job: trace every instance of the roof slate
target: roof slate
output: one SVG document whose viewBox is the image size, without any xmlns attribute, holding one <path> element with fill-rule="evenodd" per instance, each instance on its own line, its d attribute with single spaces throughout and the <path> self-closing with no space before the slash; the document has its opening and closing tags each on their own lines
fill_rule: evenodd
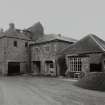
<svg viewBox="0 0 105 105">
<path fill-rule="evenodd" d="M 86 36 L 80 40 L 68 47 L 60 52 L 60 54 L 66 54 L 64 55 L 71 54 L 81 54 L 88 53 L 101 52 L 105 52 L 105 41 L 104 41 L 95 35 L 94 34 L 90 34 Z"/>
</svg>

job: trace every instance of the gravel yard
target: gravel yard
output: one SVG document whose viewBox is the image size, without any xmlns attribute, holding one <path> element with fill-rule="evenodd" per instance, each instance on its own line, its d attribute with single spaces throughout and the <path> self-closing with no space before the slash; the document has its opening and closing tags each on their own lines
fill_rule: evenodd
<svg viewBox="0 0 105 105">
<path fill-rule="evenodd" d="M 15 76 L 17 77 L 1 77 L 0 80 L 0 105 L 105 105 L 105 92 L 101 92 L 89 90 L 84 89 L 77 87 L 73 85 L 74 84 L 72 83 L 76 81 L 70 81 L 56 78 L 35 77 L 23 76 L 25 77 L 19 76 Z"/>
</svg>

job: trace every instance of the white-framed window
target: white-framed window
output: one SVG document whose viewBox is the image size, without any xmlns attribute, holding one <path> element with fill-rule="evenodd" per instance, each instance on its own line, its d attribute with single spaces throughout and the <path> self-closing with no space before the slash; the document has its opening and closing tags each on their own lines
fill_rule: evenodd
<svg viewBox="0 0 105 105">
<path fill-rule="evenodd" d="M 82 58 L 80 57 L 69 57 L 69 67 L 70 71 L 74 72 L 78 72 L 82 71 Z"/>
</svg>

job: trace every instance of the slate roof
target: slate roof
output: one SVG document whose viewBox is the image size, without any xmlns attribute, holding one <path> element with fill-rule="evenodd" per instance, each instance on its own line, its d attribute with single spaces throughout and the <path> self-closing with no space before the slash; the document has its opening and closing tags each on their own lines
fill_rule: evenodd
<svg viewBox="0 0 105 105">
<path fill-rule="evenodd" d="M 49 35 L 45 35 L 37 40 L 35 44 L 44 43 L 56 40 L 64 41 L 69 42 L 74 42 L 78 41 L 72 38 L 66 37 L 60 35 L 54 34 L 47 34 Z"/>
<path fill-rule="evenodd" d="M 105 41 L 104 41 L 95 35 L 94 34 L 90 34 L 86 36 L 80 40 L 73 44 L 68 47 L 59 53 L 60 54 L 65 54 L 63 55 L 72 54 L 83 54 L 88 53 L 101 52 L 105 52 Z"/>
</svg>

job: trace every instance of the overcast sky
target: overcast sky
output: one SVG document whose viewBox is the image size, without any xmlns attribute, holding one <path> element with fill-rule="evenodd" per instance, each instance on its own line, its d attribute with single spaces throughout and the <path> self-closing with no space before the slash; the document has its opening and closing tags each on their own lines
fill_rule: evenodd
<svg viewBox="0 0 105 105">
<path fill-rule="evenodd" d="M 97 35 L 105 40 L 105 0 L 0 0 L 0 27 L 4 28 L 5 29 L 7 28 L 9 23 L 12 22 L 14 22 L 15 23 L 17 28 L 21 28 L 21 29 L 29 27 L 38 21 L 40 21 L 43 25 L 45 29 L 45 33 L 54 33 L 58 34 L 60 33 L 65 36 L 73 37 L 74 38 L 79 39 L 84 36 L 90 33 L 93 33 Z"/>
</svg>

